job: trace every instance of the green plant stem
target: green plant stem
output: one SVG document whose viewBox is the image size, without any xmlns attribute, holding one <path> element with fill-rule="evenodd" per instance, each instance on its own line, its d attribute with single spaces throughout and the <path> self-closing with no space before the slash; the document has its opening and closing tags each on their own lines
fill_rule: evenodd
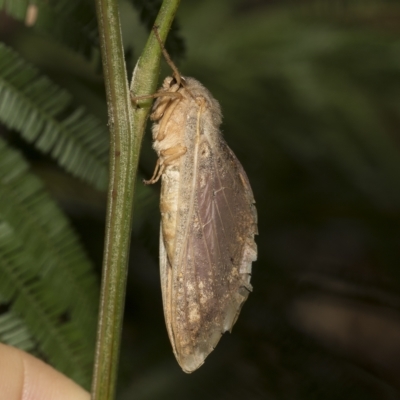
<svg viewBox="0 0 400 400">
<path fill-rule="evenodd" d="M 103 271 L 94 373 L 92 387 L 92 400 L 111 400 L 115 398 L 116 382 L 125 294 L 131 228 L 134 187 L 141 144 L 150 105 L 150 101 L 141 103 L 141 107 L 134 110 L 131 104 L 130 95 L 125 67 L 117 0 L 96 0 L 108 109 L 110 133 L 110 179 L 108 193 L 105 246 L 103 264 Z M 158 79 L 161 50 L 152 32 L 135 69 L 131 87 L 135 95 L 154 93 Z M 179 0 L 164 0 L 155 24 L 159 27 L 160 37 L 165 40 L 179 4 Z"/>
</svg>

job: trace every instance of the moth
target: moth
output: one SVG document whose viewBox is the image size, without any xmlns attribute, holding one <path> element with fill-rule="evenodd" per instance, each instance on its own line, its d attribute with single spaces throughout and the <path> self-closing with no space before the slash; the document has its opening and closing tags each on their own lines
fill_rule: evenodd
<svg viewBox="0 0 400 400">
<path fill-rule="evenodd" d="M 173 72 L 172 76 L 165 78 L 161 88 L 152 96 L 156 98 L 150 118 L 152 122 L 153 147 L 159 157 L 152 178 L 144 183 L 152 184 L 161 179 L 161 191 L 160 268 L 164 314 L 168 333 L 176 359 L 185 373 L 191 373 L 200 367 L 209 353 L 213 351 L 224 332 L 231 330 L 237 319 L 243 304 L 252 290 L 250 282 L 252 262 L 257 259 L 257 248 L 253 237 L 257 234 L 257 216 L 253 194 L 246 173 L 236 157 L 225 141 L 219 128 L 222 118 L 219 104 L 202 84 L 193 78 L 181 76 L 169 57 L 159 37 L 157 29 L 154 29 L 165 57 Z"/>
</svg>

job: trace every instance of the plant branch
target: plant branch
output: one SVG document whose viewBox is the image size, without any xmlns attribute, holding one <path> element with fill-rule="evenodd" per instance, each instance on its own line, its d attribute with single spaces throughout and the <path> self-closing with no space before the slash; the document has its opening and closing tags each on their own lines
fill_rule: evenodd
<svg viewBox="0 0 400 400">
<path fill-rule="evenodd" d="M 143 108 L 132 109 L 125 65 L 117 0 L 96 0 L 99 29 L 108 108 L 110 133 L 110 179 L 109 183 L 102 285 L 95 362 L 92 387 L 92 400 L 111 400 L 115 398 L 116 382 L 125 294 L 131 228 L 134 187 L 141 144 L 151 101 L 142 103 Z M 158 79 L 161 50 L 152 32 L 135 69 L 131 87 L 136 96 L 155 92 Z M 161 38 L 164 42 L 179 4 L 179 0 L 164 0 L 156 21 Z"/>
</svg>

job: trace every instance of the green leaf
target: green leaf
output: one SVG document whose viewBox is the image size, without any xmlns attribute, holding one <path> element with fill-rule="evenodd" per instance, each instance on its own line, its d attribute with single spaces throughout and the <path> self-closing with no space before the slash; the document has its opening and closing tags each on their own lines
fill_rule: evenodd
<svg viewBox="0 0 400 400">
<path fill-rule="evenodd" d="M 0 295 L 2 302 L 8 304 L 6 312 L 0 316 L 0 320 L 15 324 L 9 328 L 1 327 L 0 338 L 11 344 L 27 341 L 26 345 L 29 349 L 31 339 L 35 342 L 39 351 L 52 365 L 86 387 L 89 385 L 93 358 L 97 313 L 98 287 L 96 278 L 91 266 L 67 220 L 45 191 L 40 181 L 29 172 L 27 165 L 19 154 L 10 148 L 1 139 L 0 144 Z M 19 337 L 22 327 L 27 331 Z"/>
<path fill-rule="evenodd" d="M 38 70 L 21 58 L 13 51 L 0 43 L 0 120 L 8 127 L 21 133 L 26 140 L 34 143 L 39 150 L 45 153 L 49 153 L 66 170 L 92 184 L 99 189 L 105 189 L 107 185 L 108 167 L 108 135 L 107 128 L 96 118 L 88 113 L 83 107 L 73 108 L 71 95 L 40 74 Z"/>
</svg>

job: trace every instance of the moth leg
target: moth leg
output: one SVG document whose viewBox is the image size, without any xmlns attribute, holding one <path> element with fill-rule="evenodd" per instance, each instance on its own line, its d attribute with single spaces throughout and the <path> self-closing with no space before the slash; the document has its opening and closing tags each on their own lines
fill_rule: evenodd
<svg viewBox="0 0 400 400">
<path fill-rule="evenodd" d="M 157 182 L 162 173 L 162 171 L 165 167 L 162 170 L 161 169 L 162 166 L 160 164 L 160 158 L 158 158 L 156 164 L 154 172 L 152 176 L 149 180 L 143 180 L 143 183 L 147 185 L 150 184 Z M 161 170 L 161 172 L 159 171 Z"/>
<path fill-rule="evenodd" d="M 165 96 L 165 100 L 161 98 L 161 102 L 156 102 L 155 107 L 154 105 L 154 110 L 150 116 L 151 121 L 156 121 L 160 119 L 163 115 L 165 110 L 170 103 L 174 100 L 173 96 L 170 95 L 168 99 L 166 94 Z M 182 95 L 180 93 L 176 93 L 179 90 L 180 86 L 177 84 L 173 84 L 168 90 L 168 92 L 159 92 L 162 93 L 173 93 L 177 94 L 176 98 L 178 99 L 182 99 Z"/>
<path fill-rule="evenodd" d="M 142 100 L 158 98 L 159 97 L 169 97 L 181 99 L 182 95 L 181 94 L 177 92 L 165 91 L 161 91 L 153 94 L 148 95 L 136 96 L 131 92 L 130 93 L 131 100 L 134 105 L 138 107 L 138 101 Z"/>
<path fill-rule="evenodd" d="M 186 153 L 187 149 L 185 146 L 178 145 L 165 150 L 162 150 L 156 164 L 155 170 L 151 179 L 149 180 L 144 180 L 144 184 L 153 184 L 157 182 L 160 178 L 166 166 L 170 164 L 175 160 L 179 158 Z"/>
<path fill-rule="evenodd" d="M 165 113 L 159 125 L 158 132 L 156 139 L 157 141 L 161 141 L 165 138 L 166 134 L 166 126 L 172 114 L 176 107 L 179 103 L 179 101 L 173 100 L 172 103 L 169 103 L 169 107 L 167 108 Z"/>
<path fill-rule="evenodd" d="M 143 182 L 147 185 L 156 183 L 160 178 L 166 166 L 164 165 L 166 164 L 161 164 L 158 159 L 157 163 L 156 168 L 154 172 L 153 177 L 149 180 L 144 180 Z M 157 173 L 157 169 L 158 167 L 158 171 Z"/>
<path fill-rule="evenodd" d="M 187 148 L 186 147 L 181 145 L 176 145 L 178 146 L 171 147 L 165 150 L 162 150 L 160 153 L 163 158 L 163 164 L 167 165 L 171 164 L 171 162 L 178 158 L 179 158 L 187 152 Z"/>
</svg>

